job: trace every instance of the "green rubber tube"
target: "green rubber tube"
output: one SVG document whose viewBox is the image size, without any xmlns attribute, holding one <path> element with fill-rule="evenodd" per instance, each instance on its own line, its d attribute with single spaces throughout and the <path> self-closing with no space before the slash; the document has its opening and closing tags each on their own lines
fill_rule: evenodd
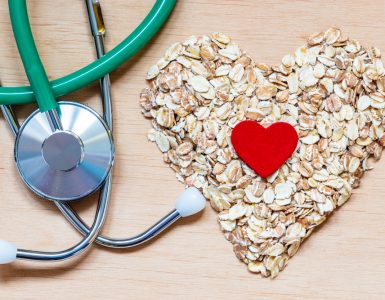
<svg viewBox="0 0 385 300">
<path fill-rule="evenodd" d="M 21 58 L 35 97 L 41 112 L 44 112 L 53 109 L 57 107 L 57 103 L 52 91 L 48 78 L 41 61 L 35 44 L 29 21 L 26 4 L 26 0 L 10 0 L 8 1 L 12 27 L 19 52 Z"/>
<path fill-rule="evenodd" d="M 68 75 L 50 82 L 53 94 L 56 97 L 65 95 L 81 88 L 95 81 L 114 70 L 140 50 L 151 39 L 164 23 L 174 7 L 176 0 L 157 0 L 152 9 L 142 22 L 130 35 L 114 48 L 102 57 L 83 68 Z M 0 87 L 0 105 L 14 105 L 31 103 L 35 101 L 34 93 L 32 87 Z M 26 8 L 21 7 L 17 9 L 22 9 L 26 10 Z M 19 23 L 22 20 L 14 20 Z M 9 0 L 12 2 L 17 0 Z"/>
</svg>

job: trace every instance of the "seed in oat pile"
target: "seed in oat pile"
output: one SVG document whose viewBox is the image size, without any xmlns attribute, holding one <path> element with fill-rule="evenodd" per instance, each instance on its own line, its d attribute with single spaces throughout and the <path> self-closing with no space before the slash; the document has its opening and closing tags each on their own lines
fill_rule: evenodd
<svg viewBox="0 0 385 300">
<path fill-rule="evenodd" d="M 385 103 L 385 72 L 381 60 L 380 51 L 376 48 L 365 49 L 356 41 L 343 37 L 339 29 L 332 28 L 311 36 L 305 45 L 283 58 L 280 65 L 272 67 L 265 64 L 255 62 L 223 33 L 215 33 L 210 36 L 194 36 L 181 43 L 175 43 L 166 52 L 165 56 L 149 69 L 147 76 L 150 86 L 142 92 L 140 102 L 144 116 L 152 119 L 152 128 L 148 136 L 164 154 L 164 159 L 176 173 L 177 179 L 189 186 L 195 186 L 200 189 L 218 214 L 219 225 L 225 236 L 233 246 L 236 256 L 247 265 L 249 271 L 267 277 L 276 277 L 285 267 L 289 258 L 296 254 L 303 241 L 338 207 L 344 204 L 351 197 L 352 189 L 358 187 L 363 173 L 371 168 L 368 164 L 369 157 L 379 158 L 385 143 L 384 123 Z M 244 119 L 252 119 L 267 127 L 276 121 L 287 122 L 294 126 L 299 136 L 299 144 L 292 157 L 277 171 L 266 179 L 261 178 L 237 157 L 230 140 L 232 128 Z"/>
</svg>

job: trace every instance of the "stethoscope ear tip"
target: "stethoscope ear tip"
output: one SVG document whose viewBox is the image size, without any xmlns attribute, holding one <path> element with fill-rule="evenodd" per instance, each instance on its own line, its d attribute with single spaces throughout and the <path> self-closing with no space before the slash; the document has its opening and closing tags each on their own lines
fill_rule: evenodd
<svg viewBox="0 0 385 300">
<path fill-rule="evenodd" d="M 187 217 L 195 214 L 201 211 L 205 208 L 206 204 L 206 200 L 202 194 L 197 188 L 193 187 L 188 187 L 178 198 L 175 207 L 179 214 L 183 217 Z"/>
<path fill-rule="evenodd" d="M 17 254 L 17 247 L 14 245 L 6 241 L 0 240 L 0 264 L 6 264 L 11 263 L 16 260 Z"/>
</svg>

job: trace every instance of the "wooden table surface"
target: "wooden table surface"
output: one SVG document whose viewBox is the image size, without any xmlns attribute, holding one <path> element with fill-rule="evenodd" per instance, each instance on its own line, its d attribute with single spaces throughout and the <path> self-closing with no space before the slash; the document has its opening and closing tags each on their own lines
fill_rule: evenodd
<svg viewBox="0 0 385 300">
<path fill-rule="evenodd" d="M 35 263 L 20 261 L 0 268 L 0 299 L 11 299 L 220 299 L 385 299 L 385 159 L 375 164 L 375 169 L 365 176 L 359 189 L 355 190 L 350 202 L 334 214 L 331 219 L 306 242 L 284 271 L 274 280 L 261 278 L 248 272 L 245 266 L 235 258 L 231 246 L 222 235 L 217 224 L 215 212 L 209 207 L 199 216 L 184 220 L 150 244 L 135 249 L 114 251 L 95 247 L 81 258 L 61 263 Z M 171 209 L 175 198 L 183 189 L 171 170 L 162 161 L 161 155 L 155 145 L 147 141 L 146 134 L 150 126 L 150 122 L 142 117 L 138 103 L 140 90 L 146 85 L 144 78 L 146 71 L 163 53 L 169 44 L 182 40 L 193 34 L 208 34 L 215 31 L 222 31 L 228 34 L 257 61 L 276 65 L 282 57 L 304 43 L 306 36 L 333 26 L 340 27 L 344 33 L 368 46 L 373 45 L 385 50 L 385 1 L 283 0 L 254 1 L 250 0 L 184 0 L 179 2 L 165 26 L 149 45 L 112 75 L 113 105 L 115 116 L 115 139 L 117 154 L 113 183 L 112 202 L 104 232 L 113 236 L 126 236 L 138 233 Z M 0 237 L 27 249 L 57 250 L 74 245 L 80 237 L 59 214 L 52 204 L 33 195 L 23 184 L 17 173 L 13 159 L 13 139 L 1 116 L 0 121 L 0 221 Z M 38 48 L 50 78 L 56 78 L 80 68 L 94 59 L 94 51 L 86 16 L 84 1 L 68 0 L 28 0 L 31 20 Z M 102 0 L 108 34 L 106 43 L 109 50 L 123 39 L 143 19 L 154 1 L 126 0 Z M 6 0 L 0 0 L 0 78 L 4 86 L 22 85 L 27 83 L 12 35 Z M 93 105 L 100 111 L 98 88 L 96 84 L 65 98 Z M 94 197 L 76 205 L 82 216 L 91 222 L 96 201 Z M 35 107 L 25 106 L 16 110 L 21 119 Z"/>
</svg>

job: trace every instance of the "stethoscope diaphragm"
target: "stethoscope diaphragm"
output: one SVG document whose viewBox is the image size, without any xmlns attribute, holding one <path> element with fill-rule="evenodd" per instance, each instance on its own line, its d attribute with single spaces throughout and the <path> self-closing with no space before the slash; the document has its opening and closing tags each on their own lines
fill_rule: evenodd
<svg viewBox="0 0 385 300">
<path fill-rule="evenodd" d="M 23 123 L 16 138 L 15 149 L 15 159 L 18 170 L 23 180 L 32 191 L 46 199 L 60 201 L 70 201 L 82 198 L 96 191 L 103 183 L 111 168 L 114 157 L 114 146 L 110 130 L 101 117 L 89 107 L 78 103 L 61 101 L 58 108 L 63 130 L 52 131 L 50 124 L 44 113 L 37 110 Z"/>
</svg>

